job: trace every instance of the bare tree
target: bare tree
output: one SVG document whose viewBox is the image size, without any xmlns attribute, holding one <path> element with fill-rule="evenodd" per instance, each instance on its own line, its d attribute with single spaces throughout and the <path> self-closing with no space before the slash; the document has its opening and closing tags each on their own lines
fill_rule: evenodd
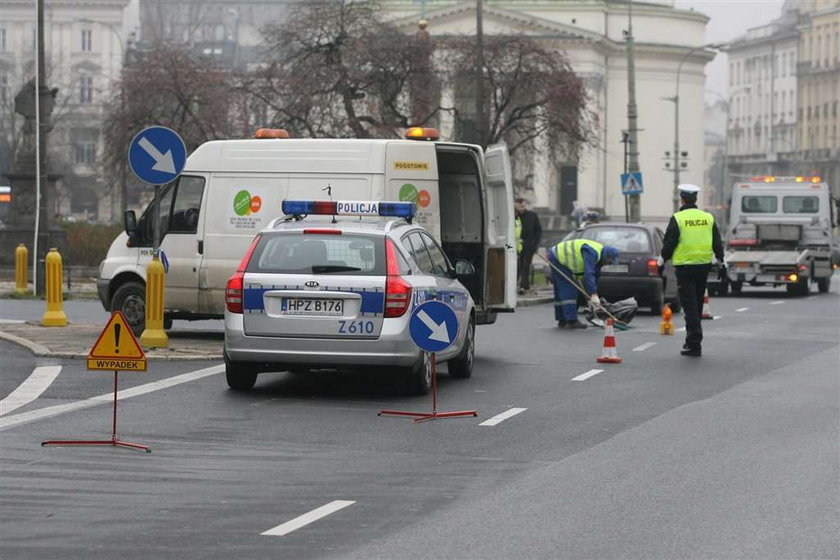
<svg viewBox="0 0 840 560">
<path fill-rule="evenodd" d="M 484 52 L 485 107 L 489 110 L 486 144 L 506 142 L 512 154 L 524 148 L 533 149 L 536 138 L 545 135 L 555 155 L 575 160 L 584 147 L 595 144 L 597 117 L 587 106 L 589 98 L 584 82 L 571 68 L 567 58 L 562 52 L 547 48 L 537 40 L 522 35 L 502 36 L 485 36 Z M 450 38 L 444 59 L 450 73 L 473 85 L 475 77 L 474 60 L 475 43 L 471 37 Z M 466 112 L 475 111 L 469 105 Z M 465 112 L 463 107 L 458 107 L 459 112 Z"/>
<path fill-rule="evenodd" d="M 407 37 L 396 28 L 380 19 L 378 2 L 327 2 L 295 3 L 284 22 L 266 27 L 264 33 L 269 55 L 264 67 L 245 84 L 248 91 L 268 106 L 275 115 L 274 124 L 288 128 L 300 135 L 368 138 L 394 136 L 400 128 L 427 122 L 441 109 L 432 103 L 419 103 L 411 95 L 412 78 L 427 71 L 431 52 L 429 41 L 421 42 Z M 434 80 L 423 85 L 426 90 L 436 88 Z"/>
</svg>

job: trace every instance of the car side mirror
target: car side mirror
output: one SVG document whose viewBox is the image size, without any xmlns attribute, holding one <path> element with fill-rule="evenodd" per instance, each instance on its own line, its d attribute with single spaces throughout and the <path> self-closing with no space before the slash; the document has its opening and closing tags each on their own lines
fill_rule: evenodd
<svg viewBox="0 0 840 560">
<path fill-rule="evenodd" d="M 460 259 L 455 262 L 455 273 L 456 277 L 461 277 L 474 275 L 476 272 L 475 266 L 469 261 Z"/>
<path fill-rule="evenodd" d="M 135 212 L 132 210 L 127 210 L 124 215 L 124 227 L 127 234 L 131 236 L 137 232 L 137 221 Z"/>
</svg>

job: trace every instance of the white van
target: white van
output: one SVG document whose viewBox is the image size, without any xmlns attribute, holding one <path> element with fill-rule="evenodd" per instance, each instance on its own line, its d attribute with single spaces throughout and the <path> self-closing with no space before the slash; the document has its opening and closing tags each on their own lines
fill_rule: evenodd
<svg viewBox="0 0 840 560">
<path fill-rule="evenodd" d="M 161 248 L 170 264 L 165 279 L 165 328 L 170 328 L 172 319 L 224 318 L 224 287 L 257 232 L 282 215 L 281 204 L 284 199 L 385 200 L 414 201 L 417 206 L 415 221 L 434 234 L 451 260 L 468 259 L 478 272 L 465 282 L 476 304 L 477 324 L 494 323 L 497 312 L 512 312 L 516 304 L 516 260 L 512 182 L 509 158 L 506 146 L 493 146 L 484 151 L 477 145 L 437 142 L 434 129 L 410 129 L 406 136 L 419 135 L 421 140 L 343 139 L 289 139 L 283 131 L 259 130 L 256 139 L 210 141 L 198 147 L 188 158 L 181 176 L 165 187 L 137 221 L 132 211 L 126 212 L 126 231 L 115 239 L 99 269 L 98 294 L 106 310 L 122 310 L 136 334 L 143 331 L 145 319 L 145 271 L 152 254 L 154 216 L 159 216 Z"/>
</svg>

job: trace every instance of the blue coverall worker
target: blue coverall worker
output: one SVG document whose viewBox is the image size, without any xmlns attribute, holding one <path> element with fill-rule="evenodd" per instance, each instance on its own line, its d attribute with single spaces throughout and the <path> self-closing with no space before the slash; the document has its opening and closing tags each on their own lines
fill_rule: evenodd
<svg viewBox="0 0 840 560">
<path fill-rule="evenodd" d="M 605 264 L 617 261 L 619 252 L 616 248 L 585 239 L 575 239 L 559 243 L 548 251 L 548 259 L 550 263 L 561 270 L 565 276 L 573 280 L 586 291 L 593 305 L 601 305 L 597 294 L 597 285 L 601 267 Z M 578 289 L 552 267 L 552 276 L 554 288 L 554 304 L 555 318 L 560 328 L 569 329 L 585 329 L 586 325 L 580 322 L 577 315 L 577 303 Z"/>
<path fill-rule="evenodd" d="M 700 189 L 697 185 L 683 184 L 678 186 L 682 205 L 679 210 L 671 217 L 665 233 L 659 264 L 661 267 L 669 259 L 673 260 L 677 281 L 678 294 L 682 304 L 686 325 L 686 338 L 681 354 L 687 356 L 700 357 L 702 352 L 701 345 L 703 337 L 701 322 L 701 314 L 708 276 L 712 263 L 713 256 L 723 263 L 724 259 L 723 243 L 713 215 L 698 209 L 696 202 Z"/>
</svg>

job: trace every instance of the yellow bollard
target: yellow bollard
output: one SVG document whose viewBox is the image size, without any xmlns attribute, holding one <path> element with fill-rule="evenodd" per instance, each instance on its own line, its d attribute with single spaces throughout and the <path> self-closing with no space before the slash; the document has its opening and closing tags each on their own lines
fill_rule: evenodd
<svg viewBox="0 0 840 560">
<path fill-rule="evenodd" d="M 46 269 L 45 278 L 47 307 L 42 319 L 42 325 L 49 327 L 62 327 L 68 325 L 67 317 L 63 309 L 63 295 L 62 291 L 63 277 L 63 272 L 62 257 L 55 248 L 51 248 L 46 257 Z"/>
<path fill-rule="evenodd" d="M 168 336 L 163 328 L 164 310 L 164 266 L 156 255 L 149 263 L 146 270 L 146 287 L 145 328 L 140 338 L 141 345 L 152 348 L 163 348 L 168 347 Z"/>
<path fill-rule="evenodd" d="M 25 293 L 28 287 L 28 251 L 25 245 L 22 242 L 17 248 L 15 252 L 15 269 L 16 291 L 19 293 Z"/>
</svg>

